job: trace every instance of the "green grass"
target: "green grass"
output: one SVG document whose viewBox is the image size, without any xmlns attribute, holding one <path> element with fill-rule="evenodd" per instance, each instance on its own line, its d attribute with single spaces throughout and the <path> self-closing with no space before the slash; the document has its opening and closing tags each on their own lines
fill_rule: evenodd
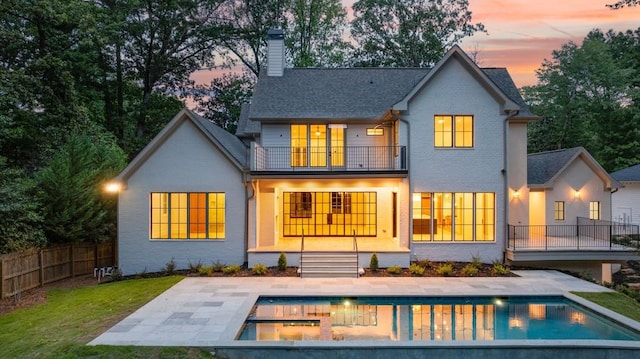
<svg viewBox="0 0 640 359">
<path fill-rule="evenodd" d="M 634 320 L 640 321 L 640 303 L 628 296 L 618 292 L 572 292 L 572 293 L 597 304 Z"/>
<path fill-rule="evenodd" d="M 16 311 L 0 317 L 0 358 L 213 358 L 210 354 L 196 348 L 112 346 L 103 346 L 87 347 L 87 343 L 128 315 L 182 279 L 178 276 L 130 280 L 74 289 L 54 290 L 48 292 L 47 303 Z"/>
</svg>

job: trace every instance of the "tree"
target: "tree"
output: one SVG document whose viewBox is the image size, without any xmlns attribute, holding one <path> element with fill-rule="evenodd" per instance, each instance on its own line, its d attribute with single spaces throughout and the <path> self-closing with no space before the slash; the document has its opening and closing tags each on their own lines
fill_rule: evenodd
<svg viewBox="0 0 640 359">
<path fill-rule="evenodd" d="M 581 46 L 571 42 L 562 46 L 560 50 L 552 51 L 553 60 L 545 60 L 541 68 L 537 70 L 539 84 L 524 89 L 524 95 L 534 112 L 544 115 L 544 119 L 540 122 L 532 124 L 529 128 L 529 150 L 533 152 L 578 146 L 583 146 L 610 172 L 640 162 L 640 128 L 637 91 L 638 71 L 620 59 L 620 52 L 613 44 L 612 31 L 606 35 L 595 29 L 584 40 Z"/>
<path fill-rule="evenodd" d="M 40 198 L 43 205 L 44 221 L 44 231 L 50 243 L 85 242 L 100 242 L 111 238 L 115 231 L 116 215 L 115 200 L 104 196 L 102 189 L 104 182 L 119 173 L 125 166 L 125 153 L 116 145 L 113 137 L 104 133 L 98 128 L 89 127 L 75 130 L 69 135 L 66 143 L 54 156 L 48 166 L 38 172 L 37 179 L 41 191 Z"/>
<path fill-rule="evenodd" d="M 345 64 L 350 45 L 343 38 L 346 27 L 346 21 L 347 13 L 340 0 L 293 0 L 285 27 L 285 42 L 289 56 L 294 67 L 321 67 L 340 66 Z"/>
<path fill-rule="evenodd" d="M 631 7 L 640 5 L 640 0 L 621 0 L 613 4 L 608 4 L 607 7 L 614 9 L 620 9 L 626 7 Z"/>
<path fill-rule="evenodd" d="M 351 33 L 357 44 L 355 56 L 355 64 L 361 66 L 427 67 L 441 59 L 447 49 L 456 44 L 463 38 L 485 30 L 481 23 L 472 24 L 467 0 L 439 0 L 435 1 L 423 0 L 359 0 L 353 6 L 354 16 Z"/>
<path fill-rule="evenodd" d="M 194 97 L 198 104 L 197 111 L 203 114 L 204 117 L 228 131 L 235 134 L 240 114 L 242 104 L 248 102 L 252 93 L 255 80 L 249 73 L 227 73 L 220 77 L 215 77 L 211 82 L 210 86 L 198 86 L 198 96 Z"/>
</svg>

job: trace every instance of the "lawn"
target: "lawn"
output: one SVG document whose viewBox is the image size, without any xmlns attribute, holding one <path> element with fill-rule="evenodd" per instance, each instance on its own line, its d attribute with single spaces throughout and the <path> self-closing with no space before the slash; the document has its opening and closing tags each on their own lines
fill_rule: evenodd
<svg viewBox="0 0 640 359">
<path fill-rule="evenodd" d="M 640 303 L 634 299 L 628 296 L 618 292 L 572 292 L 572 293 L 606 308 L 632 319 L 636 321 L 640 321 Z"/>
<path fill-rule="evenodd" d="M 212 358 L 212 355 L 197 348 L 165 347 L 102 346 L 88 347 L 87 343 L 128 315 L 184 278 L 179 276 L 129 280 L 73 289 L 58 289 L 48 292 L 47 303 L 16 311 L 0 317 L 0 358 L 157 358 Z"/>
</svg>

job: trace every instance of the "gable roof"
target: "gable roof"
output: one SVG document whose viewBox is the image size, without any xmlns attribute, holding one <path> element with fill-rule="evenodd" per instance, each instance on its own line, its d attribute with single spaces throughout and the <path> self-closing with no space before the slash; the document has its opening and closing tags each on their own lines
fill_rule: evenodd
<svg viewBox="0 0 640 359">
<path fill-rule="evenodd" d="M 378 119 L 391 109 L 402 108 L 401 104 L 412 96 L 452 57 L 458 57 L 492 94 L 502 102 L 505 109 L 521 111 L 517 116 L 535 118 L 528 109 L 506 69 L 502 68 L 479 69 L 458 46 L 454 46 L 433 69 L 425 68 L 286 68 L 282 76 L 268 76 L 263 71 L 256 84 L 246 119 L 255 121 L 281 119 Z"/>
<path fill-rule="evenodd" d="M 555 182 L 565 169 L 579 157 L 603 180 L 608 188 L 617 188 L 622 186 L 607 173 L 591 155 L 582 147 L 573 148 L 542 152 L 527 155 L 527 180 L 529 188 L 552 188 Z"/>
<path fill-rule="evenodd" d="M 615 179 L 620 182 L 640 182 L 640 163 L 635 165 L 627 168 L 611 173 L 611 176 Z"/>
<path fill-rule="evenodd" d="M 182 109 L 143 149 L 115 179 L 120 182 L 125 182 L 171 135 L 184 121 L 191 121 L 212 143 L 224 155 L 240 170 L 246 167 L 246 147 L 239 138 L 191 111 L 187 109 Z"/>
</svg>

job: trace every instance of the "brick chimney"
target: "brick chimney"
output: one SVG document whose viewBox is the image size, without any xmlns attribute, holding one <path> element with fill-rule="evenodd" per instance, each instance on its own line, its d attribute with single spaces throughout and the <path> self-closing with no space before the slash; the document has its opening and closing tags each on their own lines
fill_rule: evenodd
<svg viewBox="0 0 640 359">
<path fill-rule="evenodd" d="M 282 29 L 270 29 L 267 34 L 267 76 L 283 76 L 285 61 L 284 34 Z"/>
</svg>

